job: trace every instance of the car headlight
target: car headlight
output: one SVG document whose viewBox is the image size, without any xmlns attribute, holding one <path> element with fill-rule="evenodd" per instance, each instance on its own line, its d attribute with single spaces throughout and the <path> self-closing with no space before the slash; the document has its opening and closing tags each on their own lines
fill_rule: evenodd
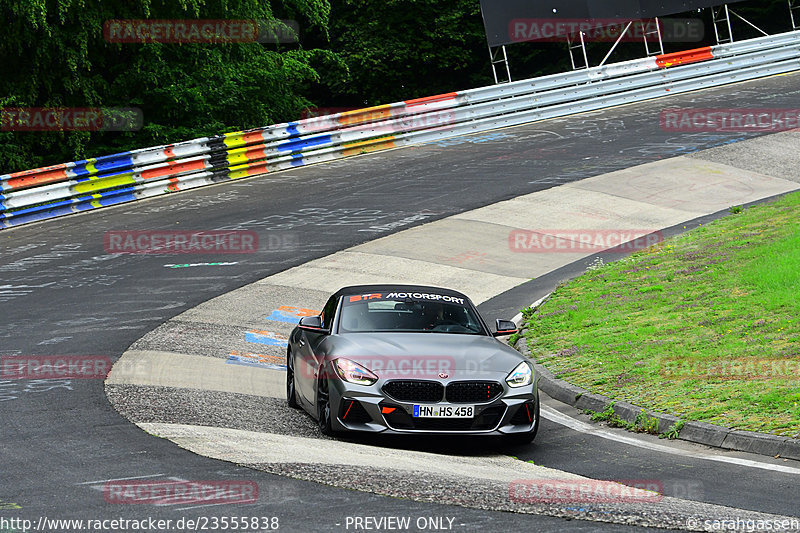
<svg viewBox="0 0 800 533">
<path fill-rule="evenodd" d="M 362 385 L 372 385 L 379 379 L 375 374 L 363 366 L 346 359 L 335 359 L 334 366 L 339 377 L 347 382 Z"/>
<path fill-rule="evenodd" d="M 528 363 L 523 361 L 507 376 L 506 381 L 509 387 L 514 388 L 530 385 L 533 380 L 533 372 L 531 367 Z"/>
</svg>

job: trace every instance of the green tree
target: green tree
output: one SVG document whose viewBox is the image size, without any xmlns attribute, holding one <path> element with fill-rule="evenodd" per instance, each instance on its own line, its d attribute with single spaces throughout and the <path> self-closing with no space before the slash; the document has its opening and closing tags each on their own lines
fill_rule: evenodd
<svg viewBox="0 0 800 533">
<path fill-rule="evenodd" d="M 143 111 L 144 127 L 139 132 L 0 132 L 0 173 L 202 136 L 271 124 L 296 118 L 310 102 L 306 95 L 313 87 L 335 81 L 346 72 L 341 59 L 324 47 L 307 49 L 301 44 L 222 43 L 185 44 L 165 43 L 117 43 L 104 40 L 103 25 L 109 19 L 296 19 L 301 29 L 302 44 L 306 35 L 324 44 L 328 35 L 329 0 L 184 0 L 102 1 L 74 0 L 0 0 L 0 17 L 6 31 L 0 43 L 0 62 L 5 69 L 0 81 L 0 107 L 138 107 Z M 318 67 L 326 70 L 326 78 L 320 78 Z"/>
<path fill-rule="evenodd" d="M 331 39 L 333 49 L 345 59 L 351 74 L 347 82 L 334 86 L 340 104 L 361 106 L 382 104 L 490 84 L 489 60 L 478 0 L 331 0 Z"/>
</svg>

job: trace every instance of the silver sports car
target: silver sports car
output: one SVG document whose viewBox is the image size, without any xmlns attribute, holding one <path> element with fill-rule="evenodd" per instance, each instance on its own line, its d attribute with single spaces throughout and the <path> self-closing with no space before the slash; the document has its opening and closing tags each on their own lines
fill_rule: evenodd
<svg viewBox="0 0 800 533">
<path fill-rule="evenodd" d="M 370 285 L 345 287 L 329 297 L 320 316 L 304 317 L 290 335 L 287 354 L 287 398 L 289 406 L 304 409 L 318 421 L 321 431 L 329 435 L 346 431 L 392 434 L 438 434 L 501 435 L 518 442 L 530 442 L 535 437 L 539 422 L 539 405 L 536 373 L 527 359 L 495 337 L 517 332 L 514 322 L 497 320 L 495 332 L 491 332 L 470 300 L 460 292 L 434 287 L 398 285 Z"/>
</svg>

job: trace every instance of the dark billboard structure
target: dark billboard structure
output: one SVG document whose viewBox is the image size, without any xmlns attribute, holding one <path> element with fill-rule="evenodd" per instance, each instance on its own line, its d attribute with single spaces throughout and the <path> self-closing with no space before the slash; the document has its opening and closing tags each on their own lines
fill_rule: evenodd
<svg viewBox="0 0 800 533">
<path fill-rule="evenodd" d="M 531 26 L 531 21 L 537 21 L 537 27 L 548 24 L 557 34 L 565 37 L 575 28 L 579 29 L 582 22 L 592 25 L 607 23 L 654 18 L 719 5 L 721 0 L 516 0 L 480 0 L 481 8 L 489 47 L 493 48 L 527 40 L 536 40 L 520 38 L 519 29 Z M 733 3 L 743 0 L 729 0 L 723 3 Z"/>
</svg>

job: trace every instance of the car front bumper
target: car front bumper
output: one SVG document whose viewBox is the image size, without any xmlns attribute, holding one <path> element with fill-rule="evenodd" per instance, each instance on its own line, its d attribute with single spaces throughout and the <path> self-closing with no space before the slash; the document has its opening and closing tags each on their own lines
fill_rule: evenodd
<svg viewBox="0 0 800 533">
<path fill-rule="evenodd" d="M 531 432 L 536 424 L 538 393 L 537 383 L 517 388 L 511 388 L 504 384 L 502 394 L 488 402 L 477 402 L 461 403 L 401 401 L 386 394 L 382 389 L 383 380 L 371 386 L 354 385 L 336 378 L 331 380 L 329 391 L 333 418 L 332 423 L 334 431 L 349 431 L 401 435 L 424 434 L 477 435 L 511 435 Z M 469 419 L 413 418 L 414 405 L 475 405 L 475 416 Z"/>
</svg>

